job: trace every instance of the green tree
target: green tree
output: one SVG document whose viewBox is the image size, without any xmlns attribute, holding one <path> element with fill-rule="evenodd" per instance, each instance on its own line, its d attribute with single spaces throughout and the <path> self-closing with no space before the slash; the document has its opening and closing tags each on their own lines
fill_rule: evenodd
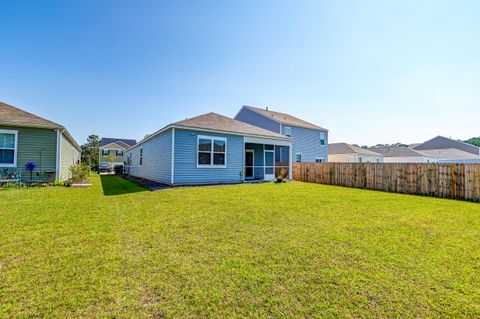
<svg viewBox="0 0 480 319">
<path fill-rule="evenodd" d="M 475 137 L 471 138 L 465 141 L 467 143 L 480 147 L 480 137 Z"/>
<path fill-rule="evenodd" d="M 92 169 L 94 170 L 98 170 L 99 162 L 99 157 L 100 137 L 97 135 L 93 134 L 88 136 L 87 141 L 86 143 L 81 146 L 82 152 L 81 159 L 82 157 L 82 163 L 86 164 L 87 165 Z"/>
</svg>

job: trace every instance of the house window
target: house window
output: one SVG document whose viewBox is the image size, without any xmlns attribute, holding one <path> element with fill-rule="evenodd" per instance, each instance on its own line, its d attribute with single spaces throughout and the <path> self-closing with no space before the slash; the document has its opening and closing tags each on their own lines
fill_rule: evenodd
<svg viewBox="0 0 480 319">
<path fill-rule="evenodd" d="M 292 131 L 291 127 L 285 127 L 284 133 L 286 134 L 284 135 L 291 137 L 292 135 Z"/>
<path fill-rule="evenodd" d="M 139 163 L 140 166 L 144 165 L 143 164 L 143 148 L 140 148 Z"/>
<path fill-rule="evenodd" d="M 363 158 L 360 156 L 358 157 L 359 163 L 362 163 L 363 162 Z"/>
<path fill-rule="evenodd" d="M 319 163 L 323 162 L 323 159 L 321 158 L 315 158 L 315 162 Z"/>
<path fill-rule="evenodd" d="M 296 153 L 295 158 L 297 163 L 298 162 L 302 162 L 302 154 L 300 153 Z"/>
<path fill-rule="evenodd" d="M 109 150 L 105 149 L 102 149 L 102 156 L 108 156 L 109 154 Z"/>
<path fill-rule="evenodd" d="M 355 162 L 355 160 L 354 156 L 348 156 L 347 159 L 348 162 Z"/>
<path fill-rule="evenodd" d="M 121 150 L 117 150 L 116 152 L 116 156 L 118 157 L 121 156 L 119 157 L 123 156 L 123 151 Z"/>
<path fill-rule="evenodd" d="M 326 135 L 324 132 L 320 132 L 320 145 L 325 145 Z"/>
<path fill-rule="evenodd" d="M 17 143 L 17 136 L 18 132 L 10 130 L 0 130 L 0 166 L 7 167 L 16 167 Z"/>
<path fill-rule="evenodd" d="M 218 137 L 202 136 L 198 136 L 197 141 L 197 167 L 226 167 L 226 144 L 227 142 L 225 138 Z"/>
</svg>

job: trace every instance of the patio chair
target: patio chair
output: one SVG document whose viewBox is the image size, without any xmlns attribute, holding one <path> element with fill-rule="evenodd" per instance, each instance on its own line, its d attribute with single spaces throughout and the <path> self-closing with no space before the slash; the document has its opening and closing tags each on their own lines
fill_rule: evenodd
<svg viewBox="0 0 480 319">
<path fill-rule="evenodd" d="M 277 184 L 278 183 L 282 183 L 287 177 L 288 173 L 288 169 L 286 168 L 281 168 L 279 174 L 276 179 Z"/>
</svg>

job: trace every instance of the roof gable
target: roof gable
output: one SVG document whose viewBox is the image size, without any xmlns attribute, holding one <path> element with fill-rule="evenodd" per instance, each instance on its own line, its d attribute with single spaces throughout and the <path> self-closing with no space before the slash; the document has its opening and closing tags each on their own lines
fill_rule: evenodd
<svg viewBox="0 0 480 319">
<path fill-rule="evenodd" d="M 322 131 L 328 131 L 328 130 L 317 125 L 308 122 L 288 114 L 269 110 L 255 107 L 251 106 L 243 106 L 246 108 L 264 116 L 278 122 L 286 125 L 290 125 L 300 127 L 317 130 Z"/>
<path fill-rule="evenodd" d="M 216 113 L 209 113 L 173 123 L 174 125 L 186 127 L 212 130 L 226 132 L 238 133 L 243 134 L 286 139 L 287 137 L 278 133 L 272 132 L 268 130 L 230 118 Z"/>
<path fill-rule="evenodd" d="M 124 148 L 128 148 L 136 144 L 136 140 L 132 139 L 128 139 L 112 138 L 101 138 L 100 145 L 100 147 L 102 147 L 113 143 Z"/>
<path fill-rule="evenodd" d="M 456 149 L 473 154 L 479 156 L 480 154 L 480 148 L 476 146 L 441 136 L 438 136 L 434 138 L 414 147 L 415 150 L 427 150 L 450 149 Z"/>
</svg>

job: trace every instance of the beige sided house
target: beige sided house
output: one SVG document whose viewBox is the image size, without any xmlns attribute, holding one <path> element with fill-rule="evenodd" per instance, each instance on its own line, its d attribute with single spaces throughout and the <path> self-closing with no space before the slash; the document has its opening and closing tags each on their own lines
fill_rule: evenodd
<svg viewBox="0 0 480 319">
<path fill-rule="evenodd" d="M 111 170 L 117 165 L 124 165 L 125 158 L 124 155 L 125 150 L 131 147 L 136 144 L 136 140 L 131 139 L 109 138 L 102 138 L 100 142 L 99 153 L 99 161 L 100 169 L 106 169 Z M 113 156 L 113 162 L 108 162 L 107 157 L 111 155 Z"/>
<path fill-rule="evenodd" d="M 353 163 L 383 163 L 383 155 L 373 152 L 367 149 L 362 148 L 357 146 L 345 143 L 330 143 L 329 146 L 328 162 Z"/>
</svg>

